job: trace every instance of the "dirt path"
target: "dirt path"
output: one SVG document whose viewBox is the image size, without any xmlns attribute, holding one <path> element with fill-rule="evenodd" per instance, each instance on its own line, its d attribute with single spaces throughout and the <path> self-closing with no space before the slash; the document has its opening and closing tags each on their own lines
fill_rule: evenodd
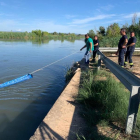
<svg viewBox="0 0 140 140">
<path fill-rule="evenodd" d="M 134 65 L 133 69 L 130 69 L 129 67 L 129 63 L 128 62 L 128 66 L 125 68 L 130 71 L 135 75 L 140 78 L 140 55 L 136 55 L 136 54 L 132 57 Z M 112 54 L 106 54 L 107 57 L 116 63 L 118 63 L 118 56 L 115 56 L 115 54 L 110 55 Z M 113 56 L 112 57 L 112 55 L 113 55 Z"/>
</svg>

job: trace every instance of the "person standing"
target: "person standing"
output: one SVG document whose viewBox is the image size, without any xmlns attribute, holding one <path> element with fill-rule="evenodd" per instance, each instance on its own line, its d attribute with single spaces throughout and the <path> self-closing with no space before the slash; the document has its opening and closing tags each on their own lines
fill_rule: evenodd
<svg viewBox="0 0 140 140">
<path fill-rule="evenodd" d="M 85 41 L 86 45 L 81 48 L 80 50 L 81 52 L 84 48 L 88 48 L 86 50 L 85 56 L 86 60 L 86 62 L 84 63 L 89 64 L 89 59 L 90 55 L 94 49 L 93 45 L 93 41 L 89 36 L 87 33 L 85 36 Z"/>
<path fill-rule="evenodd" d="M 137 40 L 136 41 L 135 33 L 133 32 L 130 33 L 130 38 L 129 38 L 126 48 L 127 46 L 127 51 L 125 57 L 125 61 L 124 65 L 126 68 L 127 64 L 128 59 L 129 60 L 130 68 L 134 67 L 133 66 L 132 56 L 135 49 L 135 45 Z"/>
<path fill-rule="evenodd" d="M 97 34 L 96 36 L 95 34 L 93 42 L 94 44 L 93 57 L 94 62 L 95 60 L 95 59 L 97 52 L 99 49 L 99 42 Z"/>
<path fill-rule="evenodd" d="M 119 54 L 118 61 L 119 65 L 122 67 L 124 67 L 124 56 L 126 52 L 126 47 L 128 40 L 126 35 L 126 31 L 123 27 L 120 31 L 120 33 L 122 36 L 119 41 L 117 53 L 116 51 L 116 54 Z"/>
</svg>

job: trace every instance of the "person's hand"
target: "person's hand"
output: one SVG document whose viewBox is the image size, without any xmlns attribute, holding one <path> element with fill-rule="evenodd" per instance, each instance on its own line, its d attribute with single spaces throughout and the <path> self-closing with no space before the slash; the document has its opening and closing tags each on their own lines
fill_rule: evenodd
<svg viewBox="0 0 140 140">
<path fill-rule="evenodd" d="M 82 48 L 79 50 L 82 51 Z"/>
<path fill-rule="evenodd" d="M 90 52 L 91 53 L 92 53 L 91 49 Z"/>
<path fill-rule="evenodd" d="M 122 48 L 126 48 L 126 46 L 122 46 Z"/>
<path fill-rule="evenodd" d="M 114 54 L 118 55 L 118 51 Z"/>
</svg>

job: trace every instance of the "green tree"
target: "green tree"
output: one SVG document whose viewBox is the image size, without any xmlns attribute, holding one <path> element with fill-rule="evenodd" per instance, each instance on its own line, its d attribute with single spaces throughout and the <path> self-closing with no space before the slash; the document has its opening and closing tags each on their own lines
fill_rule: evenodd
<svg viewBox="0 0 140 140">
<path fill-rule="evenodd" d="M 46 37 L 50 34 L 48 32 L 44 31 L 42 33 L 42 37 Z"/>
<path fill-rule="evenodd" d="M 94 39 L 95 33 L 93 30 L 89 30 L 89 34 L 88 32 L 90 38 Z"/>
<path fill-rule="evenodd" d="M 106 34 L 105 29 L 103 26 L 100 26 L 99 29 L 99 34 L 102 34 L 100 35 L 105 36 L 105 32 Z"/>
<path fill-rule="evenodd" d="M 107 28 L 107 36 L 110 37 L 115 37 L 119 35 L 120 33 L 120 28 L 118 24 L 119 23 L 115 23 L 111 25 Z"/>
<path fill-rule="evenodd" d="M 32 33 L 36 34 L 39 38 L 40 37 L 42 36 L 42 31 L 40 30 L 32 30 Z"/>
</svg>

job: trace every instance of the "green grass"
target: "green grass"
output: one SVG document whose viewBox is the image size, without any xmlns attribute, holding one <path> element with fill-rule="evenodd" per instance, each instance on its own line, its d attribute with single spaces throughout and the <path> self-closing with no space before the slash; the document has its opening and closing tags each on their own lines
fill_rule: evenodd
<svg viewBox="0 0 140 140">
<path fill-rule="evenodd" d="M 74 76 L 74 72 L 72 68 L 67 68 L 67 71 L 65 77 L 66 82 L 69 82 L 72 78 Z"/>
<path fill-rule="evenodd" d="M 98 125 L 103 127 L 108 125 L 112 122 L 115 122 L 119 124 L 124 128 L 125 128 L 125 126 L 127 115 L 129 100 L 130 92 L 126 90 L 126 89 L 120 82 L 116 81 L 114 77 L 110 75 L 110 73 L 103 70 L 99 71 L 93 71 L 83 72 L 81 78 L 81 83 L 79 91 L 79 94 L 76 100 L 84 105 L 84 109 L 83 110 L 82 115 L 85 119 L 90 129 L 89 132 L 87 139 L 95 139 L 95 134 L 97 138 L 111 139 L 109 138 L 103 137 L 99 135 L 95 131 L 94 127 Z M 139 128 L 140 124 L 140 118 L 138 113 L 137 124 L 137 128 L 138 128 L 135 134 L 138 136 L 139 135 L 138 131 L 140 130 Z"/>
<path fill-rule="evenodd" d="M 13 31 L 9 32 L 4 32 L 0 31 L 0 39 L 51 39 L 62 40 L 64 39 L 68 40 L 72 40 L 84 38 L 84 36 L 82 35 L 68 34 L 70 35 L 62 34 L 64 35 L 59 34 L 55 35 L 47 33 L 49 34 L 47 35 L 43 35 L 43 34 L 40 36 L 39 36 L 33 32 L 11 32 Z"/>
</svg>

